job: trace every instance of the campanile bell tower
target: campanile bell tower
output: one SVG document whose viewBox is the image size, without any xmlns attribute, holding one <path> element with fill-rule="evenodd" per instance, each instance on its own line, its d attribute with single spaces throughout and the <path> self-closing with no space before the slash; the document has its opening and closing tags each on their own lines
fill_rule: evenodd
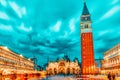
<svg viewBox="0 0 120 80">
<path fill-rule="evenodd" d="M 90 14 L 87 7 L 86 2 L 84 2 L 84 5 L 81 17 L 81 24 L 80 22 L 81 30 L 81 49 L 82 63 L 82 74 L 94 74 L 95 72 L 94 54 L 93 39 L 92 33 L 92 29 L 91 25 L 92 21 L 91 22 Z"/>
</svg>

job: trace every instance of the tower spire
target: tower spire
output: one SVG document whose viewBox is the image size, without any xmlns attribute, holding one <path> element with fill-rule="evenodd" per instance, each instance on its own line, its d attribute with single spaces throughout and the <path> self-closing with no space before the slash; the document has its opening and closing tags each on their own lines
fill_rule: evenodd
<svg viewBox="0 0 120 80">
<path fill-rule="evenodd" d="M 86 0 L 84 0 L 84 4 L 83 11 L 81 17 L 81 24 L 80 22 L 81 26 L 81 49 L 82 63 L 82 70 L 81 68 L 82 74 L 94 74 L 96 72 L 94 66 L 95 62 L 94 64 L 95 60 L 94 62 L 94 48 L 93 44 L 92 29 L 91 24 L 92 22 L 91 21 L 90 14 L 87 7 L 86 2 Z"/>
<path fill-rule="evenodd" d="M 86 0 L 84 0 L 84 4 L 82 13 L 81 20 L 82 21 L 91 21 L 90 14 L 86 4 Z"/>
<path fill-rule="evenodd" d="M 89 13 L 86 3 L 86 0 L 84 0 L 84 6 L 83 10 L 82 15 L 88 15 Z"/>
</svg>

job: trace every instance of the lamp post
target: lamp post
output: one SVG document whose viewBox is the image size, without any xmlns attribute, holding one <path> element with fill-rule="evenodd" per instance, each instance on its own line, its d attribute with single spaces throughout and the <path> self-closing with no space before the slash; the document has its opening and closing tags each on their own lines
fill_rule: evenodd
<svg viewBox="0 0 120 80">
<path fill-rule="evenodd" d="M 35 57 L 30 59 L 34 62 L 34 70 L 37 70 L 37 58 Z"/>
</svg>

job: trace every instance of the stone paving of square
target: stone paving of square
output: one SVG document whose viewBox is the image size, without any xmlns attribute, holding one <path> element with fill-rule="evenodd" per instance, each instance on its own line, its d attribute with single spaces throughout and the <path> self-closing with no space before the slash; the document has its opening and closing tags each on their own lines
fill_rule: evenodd
<svg viewBox="0 0 120 80">
<path fill-rule="evenodd" d="M 107 77 L 107 75 L 95 75 L 97 76 L 93 75 L 89 75 L 75 78 L 77 77 L 73 76 L 63 76 L 55 75 L 57 76 L 52 76 L 44 78 L 45 79 L 38 77 L 40 78 L 36 77 L 30 78 L 27 78 L 27 80 L 108 80 Z M 5 79 L 0 79 L 1 80 L 13 80 L 9 78 L 3 78 Z M 120 76 L 116 76 L 116 79 L 114 80 L 120 80 Z M 15 80 L 21 80 L 18 76 Z M 26 79 L 22 79 L 25 80 L 26 80 Z"/>
</svg>

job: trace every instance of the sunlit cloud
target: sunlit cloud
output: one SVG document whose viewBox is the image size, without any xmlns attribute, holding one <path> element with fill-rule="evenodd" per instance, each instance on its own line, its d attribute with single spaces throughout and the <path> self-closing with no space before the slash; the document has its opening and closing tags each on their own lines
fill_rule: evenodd
<svg viewBox="0 0 120 80">
<path fill-rule="evenodd" d="M 8 25 L 0 24 L 0 30 L 7 31 L 12 31 L 13 29 L 11 25 Z"/>
<path fill-rule="evenodd" d="M 0 18 L 2 19 L 9 20 L 10 19 L 8 15 L 4 12 L 1 12 L 0 10 Z"/>
<path fill-rule="evenodd" d="M 15 2 L 11 2 L 11 0 L 9 3 L 12 8 L 17 14 L 21 19 L 22 17 L 22 16 L 26 14 L 26 9 L 27 8 L 18 6 Z"/>
<path fill-rule="evenodd" d="M 59 31 L 62 23 L 61 21 L 58 21 L 54 26 L 50 27 L 50 30 L 57 32 Z"/>
<path fill-rule="evenodd" d="M 71 33 L 75 31 L 75 19 L 71 19 L 69 23 L 69 28 L 70 26 Z"/>
<path fill-rule="evenodd" d="M 7 5 L 7 4 L 6 0 L 0 0 L 0 4 L 1 4 L 6 7 Z"/>
<path fill-rule="evenodd" d="M 111 9 L 106 13 L 102 16 L 100 20 L 101 20 L 111 17 L 109 16 L 113 16 L 116 12 L 120 10 L 120 6 L 116 6 Z"/>
<path fill-rule="evenodd" d="M 24 7 L 21 8 L 21 12 L 24 16 L 26 13 L 26 8 Z"/>
<path fill-rule="evenodd" d="M 113 0 L 111 4 L 115 4 L 120 0 Z"/>
<path fill-rule="evenodd" d="M 32 27 L 27 27 L 29 28 L 25 27 L 24 23 L 21 23 L 20 27 L 18 27 L 22 30 L 26 32 L 30 32 L 32 29 Z"/>
<path fill-rule="evenodd" d="M 100 31 L 99 34 L 99 36 L 105 35 L 107 33 L 111 31 L 108 30 L 103 30 L 105 31 Z"/>
</svg>

